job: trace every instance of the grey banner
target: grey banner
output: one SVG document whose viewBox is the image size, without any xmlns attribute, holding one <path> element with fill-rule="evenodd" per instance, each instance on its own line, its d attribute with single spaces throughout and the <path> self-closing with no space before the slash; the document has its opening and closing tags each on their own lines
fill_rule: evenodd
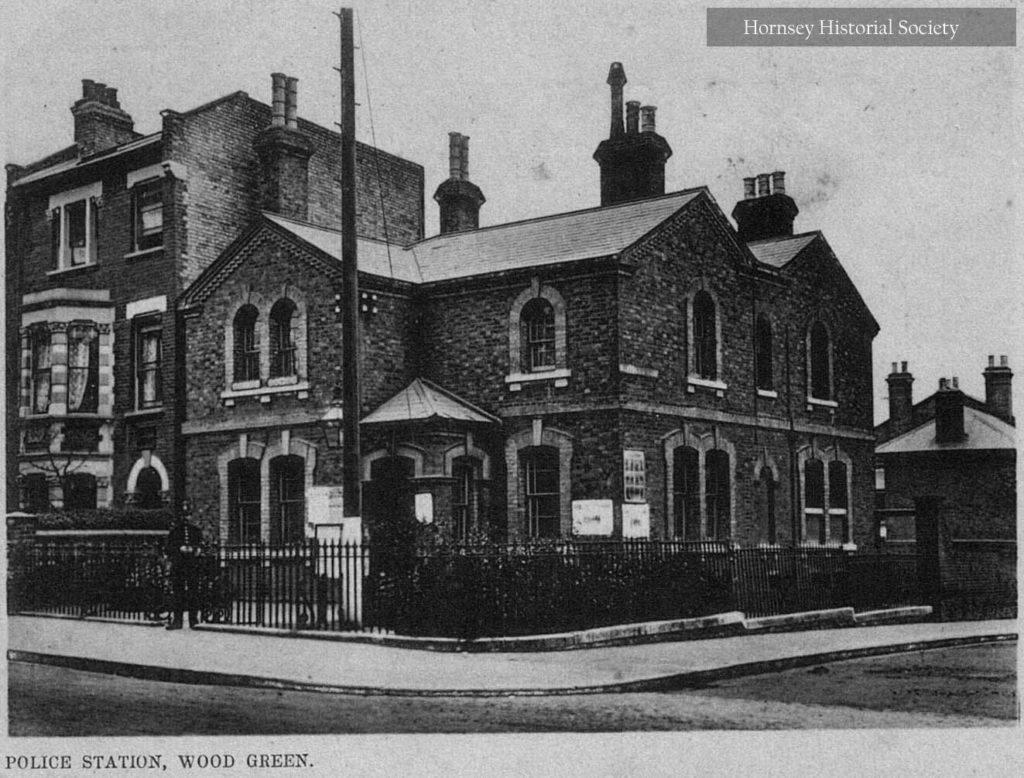
<svg viewBox="0 0 1024 778">
<path fill-rule="evenodd" d="M 1016 46 L 1016 8 L 707 8 L 707 46 Z"/>
</svg>

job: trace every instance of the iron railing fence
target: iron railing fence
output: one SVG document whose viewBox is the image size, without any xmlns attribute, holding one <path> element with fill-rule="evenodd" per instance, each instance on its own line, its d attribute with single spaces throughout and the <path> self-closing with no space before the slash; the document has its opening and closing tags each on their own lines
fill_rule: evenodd
<svg viewBox="0 0 1024 778">
<path fill-rule="evenodd" d="M 310 540 L 288 545 L 239 544 L 210 548 L 199 563 L 201 607 L 206 621 L 288 629 L 386 631 L 409 635 L 466 638 L 550 633 L 632 622 L 688 618 L 735 610 L 757 616 L 848 606 L 864 610 L 928 602 L 920 588 L 916 556 L 850 552 L 837 548 L 732 548 L 722 542 L 696 543 L 673 541 L 564 542 L 450 546 L 419 549 Z M 9 548 L 8 602 L 10 612 L 41 611 L 71 615 L 147 619 L 165 616 L 170 600 L 166 564 L 160 542 L 18 543 Z M 982 575 L 987 562 L 976 554 L 969 571 L 957 573 L 961 580 L 981 581 L 962 591 L 947 585 L 962 613 L 973 607 L 1015 608 L 1016 580 Z"/>
</svg>

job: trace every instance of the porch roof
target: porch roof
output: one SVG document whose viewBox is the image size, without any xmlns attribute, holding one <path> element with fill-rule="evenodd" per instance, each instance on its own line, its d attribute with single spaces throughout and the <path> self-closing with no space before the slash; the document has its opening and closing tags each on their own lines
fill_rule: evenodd
<svg viewBox="0 0 1024 778">
<path fill-rule="evenodd" d="M 362 425 L 379 424 L 395 424 L 441 420 L 467 423 L 492 425 L 500 423 L 499 419 L 456 395 L 422 378 L 416 378 L 407 386 L 379 406 L 362 420 Z"/>
</svg>

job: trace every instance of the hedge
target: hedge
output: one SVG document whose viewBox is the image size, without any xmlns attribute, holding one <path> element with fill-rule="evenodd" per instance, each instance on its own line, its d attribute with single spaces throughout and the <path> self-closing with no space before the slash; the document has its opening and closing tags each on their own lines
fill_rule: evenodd
<svg viewBox="0 0 1024 778">
<path fill-rule="evenodd" d="M 85 530 L 128 529 L 167 530 L 172 522 L 173 512 L 168 509 L 102 509 L 72 509 L 49 513 L 37 514 L 37 529 L 76 529 Z"/>
</svg>

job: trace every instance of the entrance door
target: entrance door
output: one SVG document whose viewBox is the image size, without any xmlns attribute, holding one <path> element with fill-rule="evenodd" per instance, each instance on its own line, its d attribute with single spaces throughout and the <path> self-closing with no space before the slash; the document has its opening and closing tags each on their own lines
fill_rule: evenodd
<svg viewBox="0 0 1024 778">
<path fill-rule="evenodd" d="M 375 460 L 371 463 L 370 474 L 371 479 L 364 491 L 364 511 L 372 535 L 380 537 L 401 534 L 400 530 L 413 526 L 415 522 L 413 479 L 415 471 L 414 459 L 402 456 L 393 456 Z"/>
</svg>

